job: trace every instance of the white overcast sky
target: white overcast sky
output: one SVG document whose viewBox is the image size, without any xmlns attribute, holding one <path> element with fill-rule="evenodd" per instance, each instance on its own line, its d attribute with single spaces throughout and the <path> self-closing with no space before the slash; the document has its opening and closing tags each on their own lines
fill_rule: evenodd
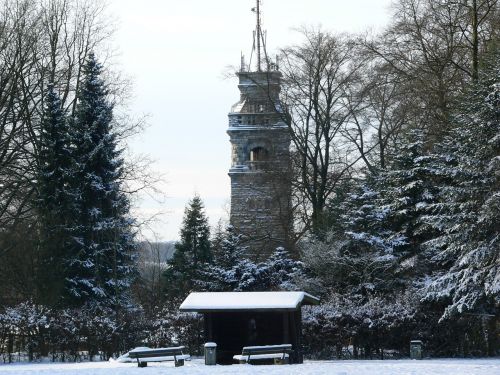
<svg viewBox="0 0 500 375">
<path fill-rule="evenodd" d="M 236 80 L 223 78 L 226 66 L 239 64 L 240 52 L 250 55 L 255 18 L 250 9 L 256 5 L 254 0 L 110 0 L 110 14 L 117 19 L 117 30 L 114 40 L 119 52 L 117 59 L 121 70 L 133 79 L 135 89 L 130 111 L 136 115 L 147 114 L 149 126 L 145 133 L 132 142 L 131 147 L 135 153 L 149 154 L 156 162 L 152 168 L 165 175 L 165 182 L 161 187 L 167 197 L 162 204 L 145 197 L 139 205 L 138 212 L 147 215 L 161 211 L 165 213 L 153 227 L 162 240 L 178 240 L 184 208 L 188 200 L 197 192 L 203 200 L 212 226 L 222 217 L 227 218 L 226 208 L 230 198 L 230 182 L 227 173 L 230 163 L 230 145 L 226 131 L 228 110 L 239 98 Z M 263 28 L 267 30 L 268 52 L 273 55 L 277 48 L 297 42 L 300 38 L 294 27 L 312 26 L 336 32 L 362 32 L 368 29 L 379 29 L 388 23 L 390 0 L 262 0 Z"/>
</svg>

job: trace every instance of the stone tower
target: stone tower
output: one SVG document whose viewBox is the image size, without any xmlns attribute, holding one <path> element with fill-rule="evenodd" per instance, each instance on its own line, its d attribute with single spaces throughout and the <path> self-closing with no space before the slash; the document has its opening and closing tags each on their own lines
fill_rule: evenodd
<svg viewBox="0 0 500 375">
<path fill-rule="evenodd" d="M 277 64 L 271 64 L 268 59 L 260 62 L 260 42 L 257 42 L 257 65 L 254 72 L 242 62 L 241 70 L 237 74 L 239 81 L 240 100 L 230 110 L 228 132 L 232 148 L 232 161 L 229 173 L 231 181 L 231 203 L 230 222 L 235 228 L 237 232 L 242 234 L 248 239 L 249 257 L 255 260 L 263 260 L 278 246 L 287 246 L 291 228 L 289 171 L 290 167 L 290 135 L 285 116 L 279 100 L 281 74 L 278 70 Z M 255 35 L 261 35 L 259 1 L 257 1 L 257 29 Z"/>
</svg>

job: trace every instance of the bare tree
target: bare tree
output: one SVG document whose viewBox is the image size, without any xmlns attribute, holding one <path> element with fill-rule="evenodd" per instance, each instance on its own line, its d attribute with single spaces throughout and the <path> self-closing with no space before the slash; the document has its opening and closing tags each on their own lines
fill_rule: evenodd
<svg viewBox="0 0 500 375">
<path fill-rule="evenodd" d="M 491 41 L 500 35 L 500 23 L 499 19 L 500 15 L 498 6 L 499 0 L 461 0 L 459 1 L 450 1 L 440 5 L 445 8 L 450 7 L 455 8 L 462 16 L 459 23 L 454 26 L 458 27 L 463 36 L 464 45 L 468 58 L 465 65 L 461 66 L 464 72 L 475 80 L 478 78 L 480 57 L 488 48 Z"/>
<path fill-rule="evenodd" d="M 452 103 L 457 96 L 461 94 L 468 81 L 477 77 L 478 64 L 482 53 L 486 51 L 489 43 L 498 33 L 498 6 L 496 0 L 463 0 L 453 1 L 415 0 L 400 0 L 394 4 L 393 22 L 385 32 L 373 39 L 365 41 L 366 52 L 387 65 L 398 75 L 399 84 L 406 88 L 406 96 L 413 99 L 413 113 L 410 114 L 408 126 L 426 128 L 436 141 L 449 128 Z"/>
<path fill-rule="evenodd" d="M 139 243 L 139 254 L 137 263 L 138 265 L 139 278 L 134 287 L 135 293 L 142 305 L 151 311 L 156 307 L 161 304 L 164 298 L 164 291 L 163 287 L 162 276 L 168 265 L 168 260 L 172 257 L 176 245 L 172 242 L 161 242 L 156 239 L 156 241 L 144 241 Z"/>
<path fill-rule="evenodd" d="M 125 150 L 130 136 L 140 133 L 144 126 L 144 119 L 135 119 L 127 114 L 127 99 L 131 83 L 112 68 L 113 51 L 109 42 L 114 30 L 107 13 L 105 0 L 4 0 L 0 5 L 0 246 L 0 267 L 10 267 L 12 255 L 24 248 L 36 249 L 36 213 L 34 201 L 36 197 L 36 173 L 38 169 L 39 129 L 43 114 L 44 100 L 47 84 L 53 83 L 61 98 L 62 104 L 69 116 L 73 115 L 82 76 L 82 68 L 90 52 L 94 51 L 105 64 L 110 99 L 115 105 L 115 128 Z M 130 157 L 124 153 L 128 160 L 123 185 L 130 194 L 146 190 L 154 192 L 159 178 L 150 169 L 150 160 L 145 157 Z M 36 251 L 30 251 L 35 257 L 30 260 L 36 272 Z M 34 235 L 25 236 L 21 233 L 29 229 Z"/>
<path fill-rule="evenodd" d="M 345 140 L 355 145 L 361 159 L 369 172 L 373 172 L 380 168 L 385 169 L 392 150 L 394 150 L 404 125 L 408 122 L 412 104 L 411 99 L 406 96 L 405 85 L 397 74 L 385 64 L 379 64 L 375 63 L 367 66 L 358 82 L 349 86 L 346 91 L 347 105 L 351 115 L 342 132 Z"/>
<path fill-rule="evenodd" d="M 359 158 L 352 146 L 342 140 L 342 131 L 351 114 L 346 95 L 347 87 L 355 80 L 364 63 L 363 59 L 354 58 L 356 51 L 356 44 L 346 36 L 336 36 L 321 31 L 301 29 L 305 41 L 301 44 L 282 49 L 281 70 L 284 76 L 283 83 L 283 101 L 286 105 L 291 134 L 293 159 L 296 175 L 293 182 L 295 219 L 299 221 L 299 235 L 310 229 L 317 234 L 323 229 L 324 211 L 328 200 L 338 183 L 350 174 L 353 166 Z"/>
</svg>

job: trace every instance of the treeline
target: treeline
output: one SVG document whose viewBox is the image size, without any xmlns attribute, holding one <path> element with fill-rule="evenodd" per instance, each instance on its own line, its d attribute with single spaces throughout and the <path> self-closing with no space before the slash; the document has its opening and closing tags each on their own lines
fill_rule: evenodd
<svg viewBox="0 0 500 375">
<path fill-rule="evenodd" d="M 45 1 L 7 0 L 1 3 L 0 18 L 0 281 L 0 353 L 5 361 L 26 358 L 32 359 L 50 355 L 54 359 L 77 359 L 84 353 L 89 358 L 98 354 L 104 358 L 131 346 L 122 344 L 134 330 L 128 330 L 133 312 L 137 308 L 132 298 L 131 287 L 137 276 L 136 255 L 138 224 L 130 212 L 132 193 L 148 186 L 153 181 L 145 179 L 140 162 L 125 161 L 126 138 L 140 130 L 141 124 L 129 119 L 121 102 L 127 90 L 126 82 L 105 65 L 109 53 L 106 45 L 113 27 L 107 22 L 104 2 L 49 0 Z"/>
<path fill-rule="evenodd" d="M 184 344 L 193 355 L 201 351 L 202 325 L 197 316 L 177 312 L 180 301 L 191 291 L 305 290 L 322 298 L 322 306 L 305 308 L 303 325 L 306 354 L 316 358 L 407 356 L 410 339 L 423 339 L 426 353 L 433 356 L 482 356 L 499 354 L 500 294 L 499 226 L 500 84 L 500 13 L 498 0 L 459 1 L 399 0 L 393 4 L 391 24 L 378 35 L 356 36 L 304 29 L 300 43 L 281 49 L 282 97 L 292 138 L 292 180 L 295 229 L 292 249 L 277 248 L 268 260 L 256 263 L 246 257 L 245 239 L 233 227 L 219 227 L 211 234 L 200 197 L 194 197 L 188 204 L 173 258 L 166 264 L 158 249 L 150 248 L 151 256 L 135 259 L 137 223 L 131 218 L 129 184 L 148 185 L 138 166 L 127 166 L 120 153 L 127 136 L 138 129 L 116 112 L 124 86 L 90 52 L 102 51 L 110 32 L 103 17 L 103 8 L 94 2 L 6 0 L 0 18 L 0 204 L 0 353 L 5 361 L 48 356 L 55 360 L 106 358 L 139 345 L 158 346 Z"/>
<path fill-rule="evenodd" d="M 463 1 L 400 0 L 393 4 L 391 24 L 378 35 L 339 35 L 312 29 L 302 29 L 302 42 L 281 49 L 280 69 L 283 74 L 282 98 L 292 137 L 292 177 L 295 236 L 293 249 L 279 249 L 266 261 L 256 264 L 245 258 L 245 240 L 230 227 L 210 243 L 207 229 L 192 232 L 204 220 L 192 218 L 187 210 L 179 246 L 164 275 L 165 298 L 176 306 L 191 290 L 306 290 L 322 298 L 322 306 L 305 308 L 304 332 L 307 355 L 318 358 L 345 357 L 364 358 L 409 356 L 409 340 L 421 339 L 429 356 L 493 356 L 499 353 L 500 294 L 499 225 L 499 121 L 500 11 L 498 1 Z M 193 200 L 193 211 L 200 204 Z"/>
<path fill-rule="evenodd" d="M 53 298 L 40 289 L 43 285 L 52 290 L 56 300 L 60 285 L 48 285 L 43 279 L 59 273 L 61 256 L 55 249 L 66 247 L 65 241 L 73 235 L 76 244 L 88 236 L 76 220 L 82 210 L 91 210 L 90 196 L 98 190 L 101 182 L 103 189 L 115 189 L 113 200 L 122 200 L 121 207 L 112 208 L 120 215 L 127 210 L 124 198 L 132 182 L 142 183 L 133 166 L 120 156 L 126 138 L 138 130 L 139 125 L 125 117 L 120 102 L 127 89 L 126 81 L 92 57 L 93 50 L 102 62 L 108 61 L 107 45 L 113 26 L 107 22 L 104 3 L 92 1 L 64 1 L 60 0 L 40 1 L 6 0 L 1 2 L 0 15 L 0 172 L 0 281 L 3 286 L 0 296 L 0 305 L 7 305 L 32 298 L 40 301 Z M 118 164 L 97 166 L 105 159 Z M 90 181 L 92 174 L 104 181 Z M 92 153 L 102 146 L 100 156 Z M 93 219 L 88 218 L 85 226 L 89 227 Z M 99 115 L 98 123 L 93 123 Z"/>
<path fill-rule="evenodd" d="M 499 67 L 500 17 L 498 1 L 461 1 L 399 0 L 393 4 L 391 24 L 376 36 L 337 35 L 319 30 L 303 30 L 303 43 L 283 49 L 281 68 L 284 75 L 283 99 L 287 106 L 294 153 L 294 202 L 298 251 L 314 282 L 309 290 L 323 298 L 323 306 L 308 309 L 304 326 L 310 353 L 316 356 L 346 355 L 381 356 L 385 348 L 406 354 L 410 339 L 422 339 L 429 355 L 443 356 L 498 355 L 500 348 L 498 337 L 500 318 L 499 168 L 500 142 Z"/>
</svg>

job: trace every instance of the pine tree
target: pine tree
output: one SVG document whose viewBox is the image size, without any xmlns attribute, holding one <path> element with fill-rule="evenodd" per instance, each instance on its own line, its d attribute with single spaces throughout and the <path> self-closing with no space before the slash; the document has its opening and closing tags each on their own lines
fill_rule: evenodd
<svg viewBox="0 0 500 375">
<path fill-rule="evenodd" d="M 304 282 L 305 277 L 304 267 L 302 262 L 291 258 L 289 252 L 283 247 L 277 247 L 265 263 L 268 271 L 270 281 L 269 283 L 271 289 L 280 290 L 296 290 L 297 288 L 296 282 L 299 281 Z"/>
<path fill-rule="evenodd" d="M 229 225 L 224 232 L 217 235 L 216 240 L 212 242 L 213 264 L 224 269 L 228 269 L 236 265 L 239 260 L 243 258 L 248 248 L 249 247 L 243 245 L 243 236 L 237 233 L 235 228 L 231 225 Z"/>
<path fill-rule="evenodd" d="M 498 51 L 491 54 L 485 63 L 478 82 L 472 87 L 463 99 L 455 120 L 455 127 L 440 145 L 442 173 L 448 177 L 440 187 L 440 211 L 433 221 L 433 225 L 441 230 L 441 235 L 428 242 L 429 248 L 434 249 L 435 257 L 443 266 L 434 273 L 432 282 L 427 290 L 426 300 L 447 304 L 442 318 L 448 318 L 468 312 L 492 314 L 498 317 L 500 301 L 500 243 L 499 238 L 500 202 L 500 54 Z"/>
<path fill-rule="evenodd" d="M 203 290 L 216 291 L 232 291 L 237 289 L 242 269 L 247 268 L 251 265 L 256 266 L 244 257 L 248 248 L 242 244 L 242 235 L 237 233 L 231 224 L 224 230 L 218 227 L 212 241 L 212 261 L 203 265 L 200 275 L 200 279 L 195 281 Z"/>
<path fill-rule="evenodd" d="M 295 282 L 299 280 L 304 282 L 305 276 L 302 262 L 290 258 L 289 253 L 282 247 L 278 247 L 265 262 L 255 263 L 245 257 L 247 250 L 241 234 L 236 233 L 235 228 L 229 224 L 225 232 L 218 233 L 214 242 L 220 248 L 213 248 L 213 262 L 205 264 L 201 272 L 201 279 L 196 282 L 202 289 L 213 291 L 258 291 L 281 290 L 293 290 L 297 289 Z"/>
<path fill-rule="evenodd" d="M 164 272 L 165 288 L 166 294 L 174 298 L 187 294 L 194 288 L 196 280 L 200 280 L 201 276 L 200 270 L 205 267 L 205 264 L 211 262 L 210 230 L 207 217 L 204 212 L 203 202 L 199 196 L 195 195 L 188 204 L 185 210 L 182 227 L 180 233 L 181 240 L 175 246 L 175 251 L 173 257 L 169 262 L 169 268 Z"/>
<path fill-rule="evenodd" d="M 113 106 L 108 99 L 108 91 L 102 77 L 102 67 L 96 60 L 94 54 L 90 54 L 84 69 L 84 79 L 77 97 L 77 104 L 72 126 L 73 155 L 77 168 L 73 185 L 78 196 L 78 208 L 74 214 L 73 235 L 78 243 L 73 247 L 69 268 L 70 274 L 67 279 L 71 303 L 76 304 L 89 303 L 116 308 L 127 302 L 127 291 L 134 276 L 133 260 L 135 251 L 135 245 L 133 229 L 133 219 L 129 216 L 130 204 L 122 186 L 123 163 L 117 137 L 113 127 Z"/>
<path fill-rule="evenodd" d="M 397 284 L 401 287 L 410 283 L 417 277 L 425 273 L 428 267 L 427 260 L 422 244 L 435 234 L 435 230 L 429 226 L 426 219 L 433 211 L 437 198 L 436 182 L 440 179 L 439 171 L 435 168 L 436 157 L 425 150 L 425 136 L 421 130 L 414 130 L 409 133 L 400 146 L 398 151 L 386 169 L 378 171 L 361 182 L 357 192 L 351 195 L 344 204 L 345 234 L 348 240 L 343 251 L 351 257 L 346 263 L 352 263 L 354 259 L 359 259 L 359 283 L 370 283 L 370 288 L 392 290 Z M 375 285 L 372 280 L 378 280 Z"/>
<path fill-rule="evenodd" d="M 40 129 L 37 186 L 37 203 L 40 225 L 39 230 L 40 234 L 38 282 L 41 302 L 50 305 L 60 302 L 60 298 L 64 291 L 66 272 L 66 262 L 68 258 L 68 250 L 72 245 L 71 221 L 75 208 L 75 195 L 71 186 L 75 171 L 71 151 L 71 140 L 70 131 L 64 110 L 62 109 L 59 97 L 52 84 L 50 84 L 45 95 L 44 111 Z"/>
<path fill-rule="evenodd" d="M 416 129 L 409 132 L 403 140 L 403 143 L 388 170 L 383 173 L 384 186 L 383 191 L 386 207 L 390 211 L 389 220 L 383 224 L 392 229 L 401 238 L 405 238 L 406 245 L 399 251 L 399 258 L 400 268 L 413 268 L 414 277 L 420 272 L 425 272 L 426 255 L 424 254 L 422 244 L 438 232 L 428 224 L 428 217 L 433 214 L 437 200 L 438 190 L 436 186 L 443 177 L 437 166 L 438 161 L 435 155 L 426 150 L 425 140 L 429 137 L 421 130 Z"/>
</svg>

